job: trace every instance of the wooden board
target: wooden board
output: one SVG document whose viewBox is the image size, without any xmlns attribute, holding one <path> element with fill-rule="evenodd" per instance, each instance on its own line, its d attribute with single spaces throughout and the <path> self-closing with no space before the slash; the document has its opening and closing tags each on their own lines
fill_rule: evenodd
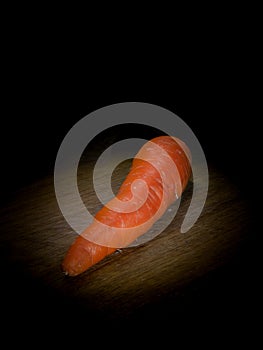
<svg viewBox="0 0 263 350">
<path fill-rule="evenodd" d="M 40 179 L 16 192 L 12 197 L 5 201 L 1 214 L 1 258 L 4 269 L 2 279 L 3 305 L 7 306 L 7 314 L 16 314 L 15 318 L 23 322 L 24 314 L 29 314 L 31 321 L 48 318 L 52 324 L 67 323 L 79 324 L 83 318 L 87 324 L 99 325 L 119 326 L 126 322 L 146 323 L 156 327 L 171 323 L 170 319 L 181 324 L 183 319 L 191 323 L 198 322 L 199 314 L 219 315 L 232 305 L 236 313 L 238 306 L 234 298 L 240 285 L 241 267 L 243 268 L 243 257 L 250 244 L 250 236 L 251 220 L 248 207 L 239 190 L 217 169 L 209 166 L 210 179 L 208 197 L 202 214 L 192 229 L 184 234 L 180 233 L 180 225 L 189 205 L 192 193 L 192 186 L 190 182 L 183 196 L 179 210 L 173 222 L 157 237 L 141 246 L 124 249 L 109 256 L 86 272 L 76 277 L 67 277 L 61 272 L 60 265 L 69 246 L 77 236 L 65 220 L 59 208 L 54 191 L 53 174 Z M 93 190 L 91 178 L 92 163 L 87 163 L 83 161 L 79 171 L 79 188 L 84 202 L 90 210 L 95 212 L 100 208 L 100 204 Z M 113 188 L 117 189 L 129 168 L 129 164 L 124 162 L 116 170 L 113 177 Z"/>
</svg>

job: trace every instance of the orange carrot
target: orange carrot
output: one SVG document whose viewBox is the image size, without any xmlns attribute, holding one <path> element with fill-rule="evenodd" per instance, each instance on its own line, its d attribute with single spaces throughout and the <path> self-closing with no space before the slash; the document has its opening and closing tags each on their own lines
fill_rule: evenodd
<svg viewBox="0 0 263 350">
<path fill-rule="evenodd" d="M 186 144 L 177 138 L 169 136 L 160 136 L 146 142 L 134 158 L 130 171 L 120 188 L 118 194 L 110 201 L 96 214 L 92 223 L 78 236 L 69 249 L 62 263 L 62 269 L 64 273 L 71 276 L 75 276 L 87 270 L 87 269 L 118 249 L 129 245 L 136 239 L 148 231 L 152 226 L 164 213 L 171 204 L 181 196 L 189 180 L 191 173 L 190 152 Z"/>
</svg>

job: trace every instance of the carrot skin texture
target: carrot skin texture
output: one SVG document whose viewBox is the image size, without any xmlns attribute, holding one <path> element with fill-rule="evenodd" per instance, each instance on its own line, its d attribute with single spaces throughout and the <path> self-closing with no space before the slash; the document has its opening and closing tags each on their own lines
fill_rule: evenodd
<svg viewBox="0 0 263 350">
<path fill-rule="evenodd" d="M 94 222 L 80 235 L 75 240 L 69 249 L 61 265 L 63 272 L 70 276 L 76 276 L 82 273 L 108 255 L 113 253 L 119 247 L 104 244 L 103 240 L 98 242 L 94 239 L 90 240 L 90 232 L 96 232 L 98 236 L 103 235 L 104 225 L 114 228 L 126 230 L 130 228 L 130 237 L 125 238 L 123 233 L 123 246 L 126 246 L 139 236 L 146 232 L 153 224 L 165 211 L 172 202 L 179 198 L 187 185 L 191 174 L 191 157 L 189 149 L 182 141 L 170 136 L 161 136 L 153 139 L 146 143 L 134 158 L 130 171 L 120 188 L 118 193 L 115 198 L 106 205 L 95 215 Z M 142 180 L 146 182 L 149 190 L 148 196 L 143 205 L 140 206 L 138 210 L 125 212 L 120 210 L 114 210 L 119 204 L 131 201 L 134 195 L 132 186 L 137 180 Z M 148 159 L 156 158 L 157 164 L 164 156 L 161 154 L 158 155 L 159 149 L 167 154 L 175 165 L 178 171 L 177 175 L 172 172 L 168 164 L 166 165 L 164 160 L 161 170 L 167 180 L 167 185 L 163 184 L 163 180 L 160 173 Z M 144 192 L 137 189 L 139 201 Z M 150 149 L 153 144 L 158 146 L 157 150 Z M 157 213 L 161 207 L 160 214 Z M 120 201 L 115 204 L 116 200 Z M 151 155 L 151 150 L 154 155 Z"/>
<path fill-rule="evenodd" d="M 69 249 L 65 258 L 62 264 L 62 269 L 66 275 L 72 276 L 76 276 L 88 269 L 90 267 L 98 262 L 108 255 L 114 252 L 116 249 L 104 246 L 99 245 L 95 243 L 91 242 L 79 235 Z"/>
</svg>

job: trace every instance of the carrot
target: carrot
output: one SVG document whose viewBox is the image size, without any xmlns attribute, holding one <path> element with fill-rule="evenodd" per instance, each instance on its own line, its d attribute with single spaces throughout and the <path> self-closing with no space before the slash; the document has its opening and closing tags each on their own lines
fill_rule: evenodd
<svg viewBox="0 0 263 350">
<path fill-rule="evenodd" d="M 182 141 L 177 138 L 169 136 L 159 136 L 145 143 L 134 158 L 129 172 L 121 186 L 116 197 L 111 200 L 96 214 L 92 223 L 78 236 L 70 247 L 63 261 L 61 266 L 64 273 L 70 276 L 75 276 L 87 270 L 87 269 L 118 249 L 129 245 L 136 239 L 148 231 L 152 226 L 164 213 L 171 204 L 181 196 L 189 180 L 191 173 L 191 157 L 189 149 Z"/>
</svg>

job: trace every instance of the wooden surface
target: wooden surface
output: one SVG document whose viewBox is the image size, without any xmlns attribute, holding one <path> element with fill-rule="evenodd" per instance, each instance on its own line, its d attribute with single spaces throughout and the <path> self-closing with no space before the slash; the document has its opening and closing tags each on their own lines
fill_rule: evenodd
<svg viewBox="0 0 263 350">
<path fill-rule="evenodd" d="M 228 323 L 230 317 L 238 315 L 247 309 L 246 304 L 240 305 L 238 291 L 241 286 L 247 290 L 250 278 L 248 270 L 244 269 L 244 256 L 250 255 L 251 237 L 251 220 L 250 209 L 238 188 L 217 169 L 209 165 L 210 179 L 208 197 L 202 214 L 192 229 L 184 234 L 180 233 L 179 228 L 190 202 L 192 187 L 191 182 L 184 193 L 178 213 L 172 223 L 157 237 L 141 246 L 124 249 L 108 257 L 81 275 L 73 278 L 64 276 L 59 267 L 66 252 L 76 235 L 63 217 L 56 201 L 52 173 L 15 192 L 11 197 L 5 200 L 1 212 L 1 264 L 3 271 L 1 282 L 2 306 L 6 308 L 10 324 L 15 320 L 24 323 L 24 315 L 29 315 L 33 324 L 47 318 L 56 328 L 58 324 L 69 323 L 78 324 L 83 317 L 86 323 L 97 326 L 105 323 L 113 327 L 129 321 L 142 324 L 149 323 L 156 327 L 166 324 L 173 325 L 179 323 L 198 324 L 201 315 L 218 318 L 223 316 Z M 101 207 L 92 187 L 90 166 L 83 161 L 79 173 L 79 188 L 84 202 L 90 210 L 95 212 Z M 128 169 L 128 164 L 124 162 L 115 172 L 113 178 L 113 189 L 117 189 Z"/>
</svg>

